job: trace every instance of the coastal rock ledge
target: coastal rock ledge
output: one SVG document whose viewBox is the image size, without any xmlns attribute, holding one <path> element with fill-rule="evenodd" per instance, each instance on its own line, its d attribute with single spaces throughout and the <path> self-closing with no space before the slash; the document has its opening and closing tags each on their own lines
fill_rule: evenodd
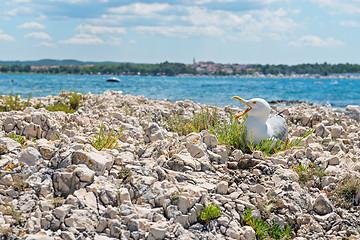
<svg viewBox="0 0 360 240">
<path fill-rule="evenodd" d="M 75 113 L 52 112 L 40 107 L 38 103 L 52 103 L 58 101 L 59 96 L 31 99 L 30 106 L 22 111 L 0 112 L 0 235 L 5 239 L 64 239 L 68 240 L 145 239 L 256 239 L 255 230 L 242 219 L 246 210 L 251 208 L 253 216 L 272 224 L 275 220 L 281 227 L 290 226 L 293 239 L 360 239 L 360 145 L 359 106 L 350 106 L 342 113 L 325 107 L 308 105 L 304 103 L 289 106 L 285 109 L 272 105 L 272 112 L 282 112 L 288 124 L 291 140 L 302 136 L 311 129 L 315 130 L 296 147 L 268 156 L 257 150 L 251 154 L 221 144 L 216 137 L 206 130 L 184 136 L 172 131 L 168 124 L 173 115 L 180 114 L 185 120 L 209 107 L 188 100 L 175 102 L 146 99 L 142 96 L 125 95 L 116 91 L 107 91 L 100 95 L 88 93 L 84 95 L 80 107 Z M 94 136 L 99 134 L 102 130 L 104 135 L 121 133 L 115 148 L 97 150 L 94 146 Z M 199 219 L 199 214 L 211 203 L 220 207 L 221 216 L 207 224 Z M 228 106 L 216 109 L 220 119 L 229 120 L 231 114 L 238 114 L 242 110 Z M 315 169 L 322 173 L 310 178 L 310 171 Z M 342 193 L 350 199 L 341 200 Z M 309 166 L 301 171 L 299 166 Z"/>
</svg>

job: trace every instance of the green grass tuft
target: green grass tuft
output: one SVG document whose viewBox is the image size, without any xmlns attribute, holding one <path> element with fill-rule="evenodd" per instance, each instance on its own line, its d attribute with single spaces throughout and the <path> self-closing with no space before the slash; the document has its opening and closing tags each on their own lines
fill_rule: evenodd
<svg viewBox="0 0 360 240">
<path fill-rule="evenodd" d="M 30 93 L 28 99 L 26 100 L 21 99 L 21 98 L 17 93 L 14 97 L 12 92 L 11 91 L 10 95 L 1 97 L 3 101 L 3 105 L 0 106 L 0 111 L 4 112 L 13 111 L 23 111 L 28 105 L 29 107 L 30 100 L 32 93 Z"/>
<path fill-rule="evenodd" d="M 324 170 L 318 167 L 313 163 L 308 163 L 310 164 L 306 165 L 301 164 L 301 165 L 297 167 L 293 166 L 290 168 L 292 169 L 297 173 L 299 177 L 299 181 L 302 186 L 317 187 L 319 188 L 321 184 L 321 180 L 323 177 L 328 175 Z"/>
<path fill-rule="evenodd" d="M 240 121 L 236 120 L 232 114 L 230 114 L 230 122 L 223 120 L 222 122 L 218 121 L 218 124 L 210 128 L 210 133 L 215 135 L 218 139 L 219 143 L 224 144 L 229 147 L 232 146 L 233 148 L 242 150 L 245 153 L 252 153 L 255 151 L 260 151 L 268 156 L 272 154 L 287 150 L 300 145 L 301 142 L 313 132 L 312 128 L 301 137 L 291 141 L 287 138 L 285 142 L 276 139 L 272 137 L 264 140 L 255 146 L 252 140 L 248 143 L 246 140 L 247 134 L 246 126 L 244 124 L 247 117 Z"/>
<path fill-rule="evenodd" d="M 45 106 L 45 109 L 49 111 L 62 111 L 66 113 L 73 113 L 78 110 L 78 109 L 81 105 L 80 104 L 83 98 L 81 94 L 74 90 L 73 92 L 69 92 L 69 91 L 60 93 L 59 96 L 63 98 L 63 100 L 61 101 L 56 102 L 53 104 L 49 106 Z"/>
<path fill-rule="evenodd" d="M 121 134 L 123 130 L 124 129 L 120 129 L 120 132 L 116 133 L 112 130 L 108 135 L 105 134 L 104 129 L 104 125 L 101 125 L 99 131 L 100 132 L 96 135 L 92 137 L 94 138 L 90 141 L 91 145 L 99 151 L 105 148 L 106 149 L 113 149 L 117 147 L 119 145 L 118 144 L 117 140 L 122 136 Z"/>
<path fill-rule="evenodd" d="M 166 122 L 166 126 L 167 130 L 172 131 L 177 133 L 181 136 L 185 136 L 192 132 L 200 133 L 203 130 L 207 130 L 212 126 L 216 126 L 219 119 L 216 107 L 211 111 L 209 107 L 200 109 L 200 111 L 191 116 L 189 120 L 186 120 L 184 116 L 174 113 L 170 117 L 168 121 Z"/>
<path fill-rule="evenodd" d="M 122 167 L 118 174 L 118 178 L 123 180 L 124 183 L 130 182 L 131 181 L 132 173 L 131 169 L 124 167 Z"/>
<path fill-rule="evenodd" d="M 15 210 L 15 206 L 8 206 L 6 202 L 5 205 L 0 206 L 0 211 L 1 211 L 3 215 L 10 215 L 14 220 L 14 225 L 20 225 L 23 221 L 22 215 L 22 211 Z"/>
<path fill-rule="evenodd" d="M 20 135 L 15 135 L 17 134 L 13 133 L 11 134 L 10 134 L 9 138 L 10 138 L 16 141 L 22 145 L 23 147 L 27 146 L 27 139 L 24 137 Z"/>
<path fill-rule="evenodd" d="M 256 218 L 252 215 L 252 209 L 250 208 L 245 210 L 245 212 L 242 216 L 242 217 L 247 225 L 251 226 L 254 230 L 255 231 L 255 235 L 260 239 L 280 239 L 285 240 L 292 239 L 291 232 L 291 228 L 288 224 L 284 229 L 274 220 L 272 224 L 271 225 L 266 222 L 263 220 Z"/>
<path fill-rule="evenodd" d="M 205 207 L 205 211 L 199 212 L 199 216 L 202 221 L 203 221 L 208 225 L 209 225 L 211 220 L 215 219 L 221 216 L 221 214 L 220 207 L 216 205 L 211 204 Z"/>
<path fill-rule="evenodd" d="M 347 175 L 339 182 L 334 190 L 328 193 L 329 198 L 338 206 L 345 209 L 349 209 L 353 206 L 355 202 L 354 201 L 357 188 L 359 188 L 360 184 L 360 178 L 355 175 Z"/>
</svg>

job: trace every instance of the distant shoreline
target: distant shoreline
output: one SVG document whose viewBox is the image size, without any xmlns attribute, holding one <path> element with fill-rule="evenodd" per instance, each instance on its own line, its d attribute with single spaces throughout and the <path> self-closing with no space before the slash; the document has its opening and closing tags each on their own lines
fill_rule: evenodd
<svg viewBox="0 0 360 240">
<path fill-rule="evenodd" d="M 63 75 L 86 76 L 102 76 L 106 77 L 111 76 L 117 76 L 121 77 L 122 76 L 145 77 L 189 77 L 212 78 L 240 78 L 271 79 L 360 79 L 360 75 L 358 76 L 345 76 L 341 75 L 337 76 L 329 75 L 331 76 L 303 76 L 293 75 L 289 76 L 285 75 L 235 75 L 221 76 L 215 75 L 185 74 L 180 74 L 175 76 L 159 75 L 161 76 L 151 75 L 134 75 L 128 74 L 130 75 L 123 74 L 119 75 L 113 74 L 87 74 L 53 73 L 37 73 L 31 72 L 25 73 L 23 72 L 5 73 L 0 72 L 0 75 L 12 75 L 10 74 L 17 75 Z M 321 82 L 317 83 L 321 85 Z"/>
</svg>

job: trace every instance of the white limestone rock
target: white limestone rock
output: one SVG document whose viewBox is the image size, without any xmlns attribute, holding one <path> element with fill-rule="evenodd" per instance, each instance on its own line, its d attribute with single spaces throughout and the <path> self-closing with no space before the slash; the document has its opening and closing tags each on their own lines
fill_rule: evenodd
<svg viewBox="0 0 360 240">
<path fill-rule="evenodd" d="M 168 224 L 165 222 L 160 222 L 153 224 L 150 228 L 150 234 L 157 240 L 161 240 L 165 238 L 168 228 Z"/>
<path fill-rule="evenodd" d="M 38 150 L 32 147 L 28 147 L 28 148 L 22 150 L 20 154 L 20 161 L 28 165 L 29 166 L 34 166 L 38 164 L 41 160 L 42 159 L 40 154 Z"/>
<path fill-rule="evenodd" d="M 360 121 L 360 106 L 356 105 L 348 105 L 345 110 L 345 115 L 346 115 L 352 119 L 357 120 L 355 121 Z"/>
<path fill-rule="evenodd" d="M 313 208 L 315 212 L 321 215 L 324 215 L 332 212 L 333 210 L 333 208 L 326 196 L 322 194 L 320 194 L 316 199 L 313 205 Z"/>
<path fill-rule="evenodd" d="M 94 216 L 87 210 L 78 209 L 76 210 L 72 210 L 70 216 L 65 218 L 64 222 L 66 226 L 71 227 L 73 227 L 79 231 L 89 231 L 87 232 L 95 231 L 95 227 L 98 225 L 98 221 L 97 221 L 95 216 Z"/>
<path fill-rule="evenodd" d="M 221 181 L 217 186 L 216 190 L 217 192 L 217 193 L 225 195 L 223 194 L 227 194 L 228 188 L 228 182 L 226 181 Z"/>
<path fill-rule="evenodd" d="M 21 144 L 20 144 L 14 140 L 10 138 L 6 137 L 2 137 L 1 139 L 0 137 L 0 155 L 6 154 L 10 152 L 15 152 L 20 150 L 21 148 Z"/>
<path fill-rule="evenodd" d="M 112 156 L 104 153 L 102 152 L 89 152 L 81 150 L 75 151 L 72 157 L 72 163 L 75 164 L 84 164 L 92 170 L 98 175 L 103 175 L 105 171 L 110 170 L 113 164 L 114 160 Z"/>
<path fill-rule="evenodd" d="M 163 140 L 165 139 L 164 132 L 159 126 L 159 125 L 153 122 L 145 129 L 145 133 L 144 137 L 145 143 L 154 142 L 154 141 Z"/>
</svg>

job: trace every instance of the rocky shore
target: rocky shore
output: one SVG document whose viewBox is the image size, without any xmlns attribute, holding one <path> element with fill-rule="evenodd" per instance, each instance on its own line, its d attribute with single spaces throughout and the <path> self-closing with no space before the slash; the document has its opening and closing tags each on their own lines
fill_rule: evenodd
<svg viewBox="0 0 360 240">
<path fill-rule="evenodd" d="M 0 233 L 3 239 L 64 239 L 68 240 L 101 239 L 256 239 L 255 230 L 243 220 L 245 210 L 251 208 L 254 217 L 270 222 L 276 221 L 281 227 L 290 225 L 293 239 L 360 239 L 360 185 L 355 185 L 355 191 L 349 190 L 352 200 L 350 207 L 344 207 L 329 195 L 341 184 L 352 184 L 360 175 L 360 107 L 348 106 L 343 114 L 327 108 L 303 103 L 282 109 L 276 106 L 272 106 L 274 112 L 281 112 L 288 122 L 290 138 L 300 137 L 311 129 L 315 130 L 299 146 L 267 157 L 258 151 L 249 154 L 220 144 L 215 136 L 206 131 L 181 136 L 166 129 L 166 122 L 172 113 L 183 114 L 187 119 L 204 106 L 187 100 L 174 103 L 147 99 L 142 96 L 123 95 L 122 92 L 107 91 L 99 95 L 87 93 L 83 97 L 82 106 L 74 113 L 50 112 L 42 108 L 28 107 L 22 111 L 0 112 Z M 91 143 L 103 124 L 105 133 L 122 132 L 116 149 L 95 150 Z M 200 220 L 199 213 L 211 203 L 220 207 L 221 216 L 207 224 Z M 303 181 L 296 169 L 310 165 L 326 174 L 309 182 Z M 230 118 L 230 112 L 239 113 L 240 109 L 226 107 L 217 109 L 222 119 Z M 49 103 L 56 101 L 59 97 L 32 98 L 29 105 L 35 106 L 38 102 Z M 8 137 L 13 134 L 27 138 L 26 142 L 21 143 Z M 345 183 L 342 179 L 352 179 Z"/>
</svg>

